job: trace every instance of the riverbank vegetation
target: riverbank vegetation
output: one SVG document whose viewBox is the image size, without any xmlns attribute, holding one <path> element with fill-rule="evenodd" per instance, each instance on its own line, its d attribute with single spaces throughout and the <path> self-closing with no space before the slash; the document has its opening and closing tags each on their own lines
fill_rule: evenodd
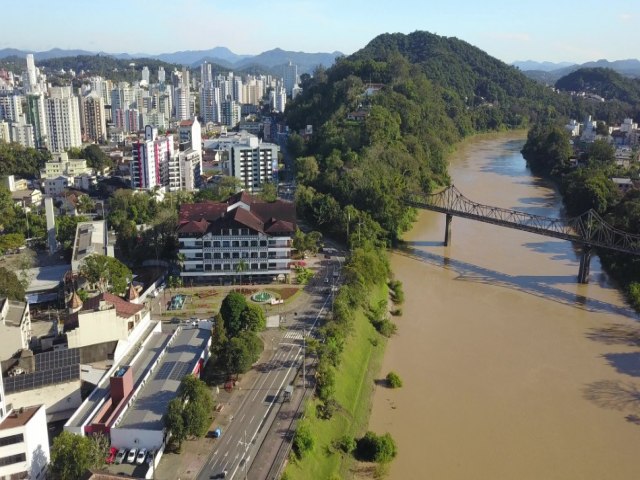
<svg viewBox="0 0 640 480">
<path fill-rule="evenodd" d="M 530 130 L 522 153 L 534 172 L 551 177 L 558 183 L 569 216 L 577 216 L 591 209 L 595 210 L 607 222 L 616 228 L 632 234 L 640 234 L 640 191 L 631 188 L 626 194 L 622 194 L 611 179 L 615 177 L 624 177 L 638 179 L 639 171 L 637 165 L 627 168 L 619 166 L 615 163 L 614 149 L 604 140 L 596 140 L 590 144 L 580 145 L 574 150 L 571 145 L 569 136 L 562 126 L 562 121 L 546 121 L 536 125 Z M 598 253 L 604 267 L 611 276 L 621 284 L 630 302 L 635 309 L 640 311 L 640 257 L 601 249 Z M 569 160 L 572 156 L 576 160 L 573 166 Z"/>
<path fill-rule="evenodd" d="M 344 268 L 345 283 L 336 297 L 332 317 L 322 329 L 323 340 L 316 345 L 318 358 L 316 399 L 308 406 L 306 422 L 314 433 L 316 447 L 287 469 L 288 478 L 308 478 L 308 472 L 314 472 L 314 478 L 348 477 L 350 462 L 342 463 L 331 446 L 346 434 L 356 438 L 365 431 L 370 399 L 360 398 L 373 380 L 386 338 L 395 332 L 396 325 L 388 319 L 388 288 L 392 289 L 391 300 L 398 306 L 405 300 L 402 285 L 395 280 L 386 285 L 390 275 L 385 248 L 395 245 L 416 219 L 416 211 L 405 206 L 403 199 L 411 192 L 430 192 L 449 183 L 446 156 L 460 140 L 476 133 L 524 128 L 551 109 L 570 112 L 577 101 L 566 95 L 560 95 L 529 80 L 522 73 L 459 39 L 441 37 L 425 32 L 380 35 L 354 55 L 338 59 L 331 69 L 320 69 L 302 79 L 303 92 L 286 109 L 287 122 L 294 132 L 307 131 L 307 125 L 313 126 L 313 135 L 292 134 L 288 141 L 289 154 L 293 156 L 297 182 L 296 203 L 298 214 L 317 230 L 347 244 L 352 256 Z"/>
</svg>

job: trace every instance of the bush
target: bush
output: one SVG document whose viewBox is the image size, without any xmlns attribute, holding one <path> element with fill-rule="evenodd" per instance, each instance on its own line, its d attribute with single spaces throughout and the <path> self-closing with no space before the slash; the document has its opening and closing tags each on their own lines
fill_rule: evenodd
<svg viewBox="0 0 640 480">
<path fill-rule="evenodd" d="M 392 371 L 387 374 L 386 379 L 387 383 L 390 388 L 398 388 L 402 387 L 403 384 L 401 379 L 398 374 Z"/>
<path fill-rule="evenodd" d="M 356 450 L 357 444 L 356 440 L 353 436 L 345 435 L 339 439 L 334 442 L 334 446 L 339 450 L 347 454 L 351 454 Z"/>
<path fill-rule="evenodd" d="M 394 440 L 389 433 L 379 436 L 374 433 L 375 432 L 368 431 L 362 438 L 357 441 L 356 454 L 359 460 L 380 463 L 389 463 L 397 454 L 397 447 Z"/>
<path fill-rule="evenodd" d="M 390 337 L 397 332 L 397 326 L 387 318 L 383 318 L 383 319 L 372 321 L 374 328 L 382 335 L 386 337 Z"/>
<path fill-rule="evenodd" d="M 312 450 L 314 446 L 314 440 L 310 429 L 307 423 L 300 423 L 295 433 L 293 441 L 293 450 L 295 454 L 298 459 L 302 459 L 306 453 Z"/>
<path fill-rule="evenodd" d="M 403 312 L 401 308 L 397 308 L 395 309 L 390 311 L 391 315 L 396 316 L 402 316 Z"/>
<path fill-rule="evenodd" d="M 390 290 L 390 294 L 392 301 L 396 304 L 402 304 L 404 301 L 404 293 L 402 283 L 398 280 L 391 280 L 387 283 Z"/>
<path fill-rule="evenodd" d="M 320 419 L 324 420 L 328 420 L 332 418 L 338 408 L 338 404 L 335 400 L 331 398 L 324 401 L 316 406 L 316 416 Z"/>
</svg>

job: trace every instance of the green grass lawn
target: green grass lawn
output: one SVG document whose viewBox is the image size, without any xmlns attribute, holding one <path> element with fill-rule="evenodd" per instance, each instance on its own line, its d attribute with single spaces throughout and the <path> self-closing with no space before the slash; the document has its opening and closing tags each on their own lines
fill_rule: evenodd
<svg viewBox="0 0 640 480">
<path fill-rule="evenodd" d="M 287 480 L 347 478 L 351 477 L 350 468 L 354 462 L 351 458 L 345 457 L 338 453 L 331 453 L 330 448 L 333 441 L 345 435 L 360 436 L 365 432 L 368 424 L 375 378 L 379 371 L 386 343 L 385 338 L 378 334 L 362 311 L 358 311 L 356 317 L 353 331 L 347 341 L 341 361 L 340 368 L 336 370 L 336 399 L 342 408 L 329 421 L 316 418 L 315 409 L 318 402 L 314 400 L 307 405 L 305 413 L 305 421 L 309 422 L 315 442 L 314 448 L 303 460 L 290 463 L 286 469 Z M 388 292 L 386 285 L 382 285 L 370 293 L 370 305 L 377 305 L 380 300 L 387 298 Z"/>
</svg>

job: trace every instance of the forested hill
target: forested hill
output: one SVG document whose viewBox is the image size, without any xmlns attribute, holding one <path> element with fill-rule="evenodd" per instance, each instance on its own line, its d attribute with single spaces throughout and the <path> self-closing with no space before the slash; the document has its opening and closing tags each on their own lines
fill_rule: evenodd
<svg viewBox="0 0 640 480">
<path fill-rule="evenodd" d="M 441 86 L 453 91 L 462 98 L 473 104 L 479 104 L 485 102 L 503 102 L 512 103 L 518 99 L 556 103 L 557 99 L 553 97 L 551 92 L 525 76 L 521 71 L 489 55 L 475 46 L 453 37 L 444 37 L 426 32 L 419 31 L 406 35 L 397 33 L 379 35 L 364 48 L 350 57 L 355 60 L 384 60 L 400 54 L 412 64 L 420 67 L 429 79 Z"/>
<path fill-rule="evenodd" d="M 607 100 L 614 99 L 634 105 L 640 104 L 640 80 L 625 77 L 611 69 L 605 68 L 584 68 L 575 71 L 563 77 L 556 82 L 556 88 L 566 91 L 585 92 L 593 93 L 603 97 Z"/>
<path fill-rule="evenodd" d="M 305 146 L 296 135 L 292 140 L 292 153 L 304 158 L 298 162 L 299 181 L 310 188 L 298 188 L 298 202 L 300 213 L 316 224 L 340 236 L 350 226 L 344 219 L 346 208 L 354 208 L 383 227 L 381 232 L 369 231 L 369 238 L 383 237 L 392 241 L 411 225 L 413 212 L 402 204 L 401 198 L 409 191 L 427 191 L 448 181 L 445 154 L 461 138 L 477 132 L 524 127 L 541 115 L 570 114 L 579 101 L 534 83 L 520 72 L 463 41 L 422 32 L 409 34 L 387 34 L 377 37 L 363 49 L 348 57 L 341 58 L 328 70 L 317 70 L 313 77 L 304 76 L 303 93 L 287 106 L 286 114 L 289 126 L 297 130 L 313 124 L 314 134 Z M 357 213 L 349 211 L 346 216 L 353 219 Z"/>
</svg>

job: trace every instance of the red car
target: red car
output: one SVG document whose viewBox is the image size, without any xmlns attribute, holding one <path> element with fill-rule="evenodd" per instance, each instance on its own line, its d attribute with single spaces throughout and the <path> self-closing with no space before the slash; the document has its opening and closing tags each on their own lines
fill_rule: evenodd
<svg viewBox="0 0 640 480">
<path fill-rule="evenodd" d="M 111 447 L 109 451 L 109 453 L 105 460 L 107 464 L 110 464 L 114 463 L 118 450 L 116 447 Z"/>
</svg>

